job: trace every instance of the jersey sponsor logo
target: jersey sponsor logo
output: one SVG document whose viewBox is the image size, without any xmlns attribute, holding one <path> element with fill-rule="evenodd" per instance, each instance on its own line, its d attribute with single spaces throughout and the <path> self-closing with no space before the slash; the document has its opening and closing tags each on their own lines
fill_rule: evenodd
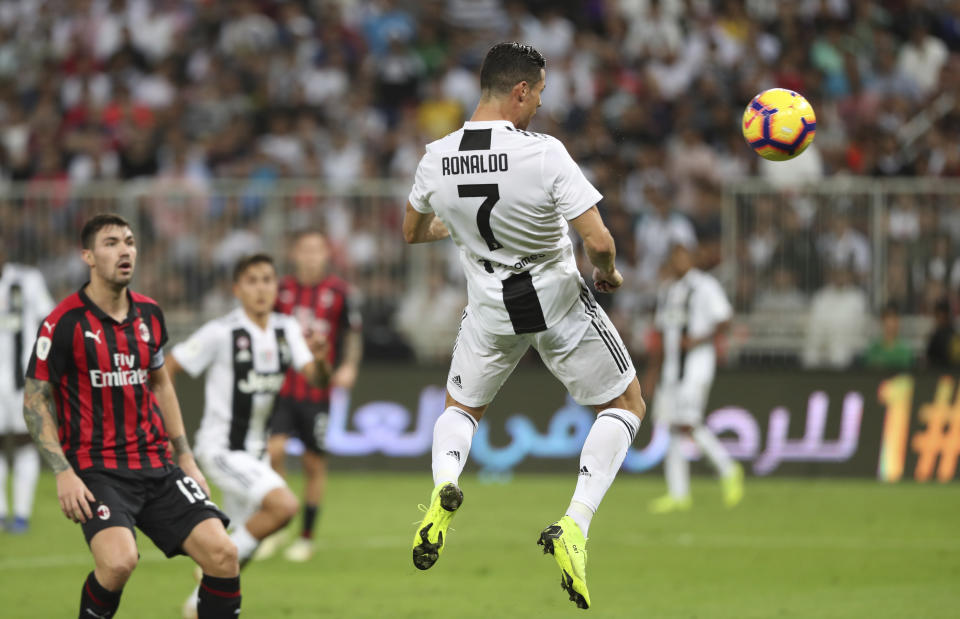
<svg viewBox="0 0 960 619">
<path fill-rule="evenodd" d="M 102 344 L 100 337 L 102 331 L 98 329 L 95 333 L 89 330 L 84 331 L 84 336 L 88 338 L 94 339 L 98 344 Z"/>
<path fill-rule="evenodd" d="M 508 171 L 508 158 L 506 153 L 492 153 L 484 155 L 479 154 L 444 156 L 441 163 L 443 176 L 465 174 L 487 173 Z"/>
<path fill-rule="evenodd" d="M 50 338 L 46 336 L 42 336 L 37 339 L 36 348 L 36 352 L 38 360 L 45 361 L 48 357 L 52 346 L 52 342 Z"/>
<path fill-rule="evenodd" d="M 543 253 L 539 253 L 523 257 L 519 259 L 513 264 L 507 264 L 495 261 L 491 261 L 483 258 L 478 258 L 478 262 L 482 264 L 491 263 L 503 268 L 511 268 L 517 270 L 521 270 L 527 266 L 538 261 L 547 255 Z"/>
<path fill-rule="evenodd" d="M 143 342 L 149 342 L 150 338 L 150 333 L 148 328 L 146 324 L 141 321 L 138 328 L 140 337 Z"/>
<path fill-rule="evenodd" d="M 282 386 L 285 378 L 285 374 L 280 372 L 265 374 L 257 372 L 251 369 L 248 372 L 246 377 L 238 381 L 237 386 L 240 391 L 247 394 L 262 393 L 278 393 Z"/>
<path fill-rule="evenodd" d="M 104 504 L 100 504 L 97 508 L 97 516 L 102 520 L 107 520 L 111 517 L 111 512 L 108 506 Z"/>
<path fill-rule="evenodd" d="M 148 378 L 149 372 L 143 369 L 136 369 L 134 370 L 119 370 L 107 372 L 99 370 L 92 370 L 89 372 L 90 376 L 91 386 L 97 388 L 103 388 L 142 385 L 146 383 Z"/>
</svg>

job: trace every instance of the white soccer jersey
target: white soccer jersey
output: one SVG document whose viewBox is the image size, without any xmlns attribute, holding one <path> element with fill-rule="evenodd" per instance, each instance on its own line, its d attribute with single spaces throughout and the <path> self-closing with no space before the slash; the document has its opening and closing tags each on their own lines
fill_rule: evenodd
<svg viewBox="0 0 960 619">
<path fill-rule="evenodd" d="M 702 337 L 716 330 L 717 325 L 730 319 L 732 315 L 732 308 L 720 284 L 713 276 L 696 269 L 690 269 L 684 276 L 661 289 L 656 310 L 655 325 L 663 333 L 663 364 L 661 374 L 661 385 L 671 385 L 683 382 L 710 383 L 715 373 L 716 355 L 713 342 L 709 341 L 685 352 L 681 350 L 681 340 L 684 335 L 694 338 Z"/>
<path fill-rule="evenodd" d="M 171 354 L 187 373 L 195 377 L 206 371 L 204 412 L 195 442 L 197 452 L 220 450 L 243 450 L 259 456 L 265 449 L 266 425 L 273 408 L 274 401 L 283 384 L 286 370 L 291 366 L 299 371 L 314 358 L 294 317 L 275 313 L 270 315 L 266 329 L 262 329 L 250 320 L 242 308 L 238 308 L 225 316 L 208 322 L 186 340 L 173 348 Z"/>
<path fill-rule="evenodd" d="M 494 334 L 537 333 L 556 324 L 579 298 L 581 281 L 568 232 L 567 221 L 584 213 L 602 198 L 557 139 L 546 135 L 518 130 L 508 121 L 466 122 L 463 128 L 427 145 L 426 152 L 419 164 L 409 202 L 419 213 L 434 213 L 446 226 L 458 246 L 468 285 L 468 304 L 481 326 Z"/>
<path fill-rule="evenodd" d="M 36 269 L 13 263 L 4 263 L 0 272 L 0 399 L 23 389 L 24 383 L 24 375 L 35 339 L 43 319 L 53 310 L 54 304 L 41 274 Z"/>
</svg>

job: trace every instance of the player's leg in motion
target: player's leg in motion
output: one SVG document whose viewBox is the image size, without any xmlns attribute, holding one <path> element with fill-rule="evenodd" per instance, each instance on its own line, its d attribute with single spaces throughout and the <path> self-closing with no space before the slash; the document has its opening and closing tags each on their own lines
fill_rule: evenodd
<svg viewBox="0 0 960 619">
<path fill-rule="evenodd" d="M 195 526 L 182 545 L 183 551 L 199 565 L 202 571 L 196 607 L 198 619 L 234 619 L 240 613 L 241 603 L 238 551 L 236 546 L 226 532 L 221 521 L 214 518 L 208 518 Z"/>
<path fill-rule="evenodd" d="M 706 457 L 718 472 L 723 490 L 723 502 L 728 507 L 732 507 L 739 503 L 743 495 L 743 472 L 741 467 L 735 463 L 726 450 L 719 442 L 714 433 L 701 422 L 692 429 L 691 436 Z"/>
<path fill-rule="evenodd" d="M 623 462 L 628 449 L 635 437 L 645 412 L 645 407 L 638 382 L 635 377 L 622 395 L 603 405 L 594 407 L 598 415 L 585 441 L 581 454 L 577 484 L 570 504 L 563 518 L 548 527 L 541 534 L 537 544 L 544 546 L 544 552 L 553 554 L 561 570 L 561 585 L 579 608 L 590 608 L 590 598 L 586 583 L 586 540 L 592 518 Z"/>
<path fill-rule="evenodd" d="M 89 573 L 82 587 L 79 617 L 83 619 L 94 617 L 112 618 L 119 605 L 122 591 L 138 562 L 138 551 L 132 531 L 124 527 L 116 526 L 103 529 L 95 534 L 90 540 L 89 546 L 95 562 L 95 570 Z"/>
<path fill-rule="evenodd" d="M 662 514 L 678 511 L 684 511 L 690 508 L 692 504 L 689 489 L 689 463 L 684 452 L 682 443 L 690 433 L 690 426 L 679 426 L 671 424 L 669 432 L 669 441 L 664 462 L 664 471 L 668 491 L 667 495 L 656 499 L 651 502 L 649 508 L 651 513 Z"/>
<path fill-rule="evenodd" d="M 303 500 L 303 515 L 301 533 L 284 552 L 284 557 L 288 560 L 296 562 L 308 561 L 313 554 L 313 530 L 320 511 L 325 492 L 327 476 L 327 460 L 325 450 L 325 438 L 329 415 L 325 408 L 318 409 L 316 404 L 308 403 L 298 408 L 299 434 L 304 443 L 305 449 L 302 460 L 305 477 L 305 484 Z"/>
<path fill-rule="evenodd" d="M 474 435 L 486 406 L 469 407 L 459 403 L 448 395 L 445 410 L 437 420 L 434 429 L 432 452 L 432 467 L 435 486 L 423 520 L 418 525 L 413 544 L 413 563 L 418 569 L 425 570 L 433 566 L 443 549 L 448 528 L 454 514 L 463 502 L 463 494 L 458 485 L 460 476 L 464 468 Z"/>
<path fill-rule="evenodd" d="M 298 507 L 298 503 L 296 498 L 288 487 L 284 486 L 272 489 L 264 497 L 257 510 L 242 523 L 238 524 L 230 536 L 237 548 L 241 567 L 246 565 L 253 555 L 261 541 L 268 536 L 280 530 L 288 524 L 296 514 Z"/>
</svg>

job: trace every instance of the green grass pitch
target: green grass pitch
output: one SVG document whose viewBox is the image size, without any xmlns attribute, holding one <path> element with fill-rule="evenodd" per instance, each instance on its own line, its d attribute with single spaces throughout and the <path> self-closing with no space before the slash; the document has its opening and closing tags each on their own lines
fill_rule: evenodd
<svg viewBox="0 0 960 619">
<path fill-rule="evenodd" d="M 593 522 L 589 545 L 588 581 L 594 606 L 588 611 L 577 610 L 561 591 L 556 566 L 535 544 L 540 529 L 562 515 L 576 480 L 573 475 L 519 475 L 507 484 L 481 484 L 474 475 L 463 478 L 465 500 L 440 561 L 429 572 L 420 572 L 411 565 L 410 553 L 417 503 L 427 501 L 431 487 L 429 471 L 419 475 L 333 473 L 318 533 L 319 553 L 307 564 L 291 564 L 279 557 L 251 564 L 243 573 L 244 617 L 428 618 L 555 617 L 574 616 L 730 619 L 960 617 L 960 495 L 956 486 L 904 484 L 889 486 L 870 481 L 748 479 L 745 503 L 733 510 L 723 510 L 715 483 L 705 477 L 694 481 L 694 510 L 674 516 L 648 516 L 645 503 L 663 491 L 662 479 L 654 475 L 619 477 Z M 21 538 L 0 533 L 0 607 L 5 618 L 75 617 L 81 583 L 92 564 L 78 527 L 59 515 L 52 476 L 45 474 L 41 479 L 32 531 Z M 119 617 L 178 618 L 181 603 L 192 587 L 191 565 L 187 559 L 167 560 L 140 534 L 142 560 L 124 593 Z"/>
</svg>

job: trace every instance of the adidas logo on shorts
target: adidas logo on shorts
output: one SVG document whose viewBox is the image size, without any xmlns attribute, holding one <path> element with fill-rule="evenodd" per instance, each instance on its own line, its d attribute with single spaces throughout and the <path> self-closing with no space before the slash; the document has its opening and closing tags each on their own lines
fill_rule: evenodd
<svg viewBox="0 0 960 619">
<path fill-rule="evenodd" d="M 446 452 L 446 455 L 452 456 L 454 458 L 459 462 L 460 462 L 460 452 L 455 450 L 451 450 L 451 451 Z"/>
<path fill-rule="evenodd" d="M 586 466 L 582 466 L 579 471 L 579 475 L 582 476 L 592 476 L 587 467 Z"/>
<path fill-rule="evenodd" d="M 461 378 L 460 375 L 456 375 L 452 377 L 451 382 L 457 386 L 458 388 L 462 388 Z"/>
</svg>

